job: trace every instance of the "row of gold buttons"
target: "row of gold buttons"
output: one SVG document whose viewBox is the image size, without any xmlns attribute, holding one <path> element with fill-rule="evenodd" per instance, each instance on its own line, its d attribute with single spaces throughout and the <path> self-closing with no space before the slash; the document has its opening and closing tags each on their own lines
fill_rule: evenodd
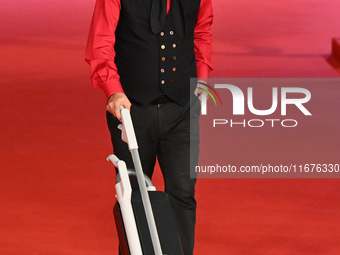
<svg viewBox="0 0 340 255">
<path fill-rule="evenodd" d="M 169 32 L 170 35 L 174 35 L 174 32 L 172 31 Z M 166 34 L 163 32 L 161 32 L 160 35 L 163 36 Z"/>
<path fill-rule="evenodd" d="M 165 72 L 165 69 L 162 68 L 160 71 L 163 73 Z M 174 73 L 176 70 L 177 70 L 175 66 L 172 70 L 173 70 Z"/>
<path fill-rule="evenodd" d="M 166 59 L 165 57 L 162 57 L 162 58 L 163 63 Z M 177 59 L 176 56 L 173 56 L 173 60 L 176 60 Z"/>
<path fill-rule="evenodd" d="M 163 50 L 167 47 L 165 45 L 161 45 L 161 49 Z M 176 44 L 172 44 L 172 47 L 175 48 L 178 46 Z"/>
</svg>

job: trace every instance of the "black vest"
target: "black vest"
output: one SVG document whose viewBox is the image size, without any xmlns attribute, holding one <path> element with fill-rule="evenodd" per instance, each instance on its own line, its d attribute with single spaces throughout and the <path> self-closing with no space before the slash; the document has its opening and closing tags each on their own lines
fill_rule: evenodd
<svg viewBox="0 0 340 255">
<path fill-rule="evenodd" d="M 120 78 L 124 91 L 129 98 L 143 105 L 150 103 L 158 97 L 165 94 L 178 104 L 183 105 L 190 100 L 190 93 L 193 93 L 194 87 L 190 85 L 190 78 L 195 78 L 197 75 L 194 48 L 194 29 L 198 11 L 200 4 L 200 0 L 172 0 L 170 11 L 166 16 L 166 0 L 121 0 L 121 9 L 119 22 L 115 33 L 116 37 L 115 49 L 116 53 L 115 60 Z"/>
</svg>

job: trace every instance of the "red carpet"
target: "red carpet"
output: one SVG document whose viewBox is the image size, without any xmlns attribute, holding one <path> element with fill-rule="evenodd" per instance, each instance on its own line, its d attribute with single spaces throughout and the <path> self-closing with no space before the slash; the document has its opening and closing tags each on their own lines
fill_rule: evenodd
<svg viewBox="0 0 340 255">
<path fill-rule="evenodd" d="M 83 59 L 85 44 L 94 1 L 79 1 L 5 0 L 0 10 L 1 22 L 0 115 L 1 119 L 0 134 L 0 191 L 1 211 L 0 254 L 11 255 L 109 254 L 117 254 L 117 239 L 112 213 L 114 198 L 114 175 L 111 165 L 104 160 L 112 150 L 105 121 L 105 99 L 102 92 L 91 88 L 88 76 L 88 68 Z M 340 255 L 339 188 L 340 181 L 336 179 L 323 180 L 317 179 L 199 179 L 197 187 L 198 213 L 196 255 L 217 254 L 247 255 L 315 254 Z M 264 1 L 232 1 L 214 0 L 215 21 L 214 26 L 214 62 L 215 70 L 211 75 L 218 77 L 340 77 L 339 72 L 326 61 L 332 50 L 331 39 L 339 36 L 340 21 L 338 17 L 340 2 L 336 0 Z M 159 170 L 155 177 L 157 187 L 162 188 Z"/>
</svg>

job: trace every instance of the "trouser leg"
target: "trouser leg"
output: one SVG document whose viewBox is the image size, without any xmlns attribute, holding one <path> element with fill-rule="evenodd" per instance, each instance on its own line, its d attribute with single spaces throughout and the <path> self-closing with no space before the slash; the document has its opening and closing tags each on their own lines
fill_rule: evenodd
<svg viewBox="0 0 340 255">
<path fill-rule="evenodd" d="M 157 117 L 157 109 L 153 106 L 149 106 L 141 107 L 136 105 L 132 105 L 130 112 L 139 148 L 139 152 L 144 173 L 151 179 L 153 172 L 156 158 L 157 146 L 157 128 L 155 124 Z M 132 157 L 127 144 L 121 138 L 121 131 L 117 127 L 121 122 L 111 114 L 112 113 L 107 112 L 107 121 L 108 127 L 110 131 L 111 137 L 114 153 L 118 158 L 126 163 L 128 169 L 134 169 Z M 139 189 L 137 182 L 132 182 L 131 184 L 133 189 Z M 120 248 L 119 249 L 119 254 L 122 254 Z"/>
<path fill-rule="evenodd" d="M 157 108 L 152 105 L 148 106 L 144 106 L 132 105 L 131 110 L 131 116 L 137 140 L 139 152 L 144 173 L 150 178 L 152 177 L 156 159 L 157 147 L 158 147 L 157 142 L 158 137 L 157 136 L 158 128 L 156 124 L 158 116 L 157 115 Z M 126 163 L 128 169 L 134 169 L 132 158 L 127 144 L 121 138 L 121 131 L 117 127 L 121 122 L 111 114 L 112 113 L 107 112 L 107 121 L 108 125 L 111 135 L 111 139 L 113 147 L 114 153 L 118 158 Z"/>
<path fill-rule="evenodd" d="M 168 193 L 172 207 L 173 207 L 181 240 L 183 251 L 185 255 L 193 255 L 195 233 L 196 211 L 195 189 L 196 179 L 190 177 L 190 168 L 196 166 L 198 161 L 198 144 L 199 140 L 198 121 L 200 110 L 199 101 L 194 101 L 191 105 L 191 112 L 189 103 L 184 108 L 174 104 L 165 104 L 160 106 L 159 111 L 159 123 L 160 131 L 159 146 L 157 155 L 164 178 L 165 186 L 165 192 Z"/>
</svg>

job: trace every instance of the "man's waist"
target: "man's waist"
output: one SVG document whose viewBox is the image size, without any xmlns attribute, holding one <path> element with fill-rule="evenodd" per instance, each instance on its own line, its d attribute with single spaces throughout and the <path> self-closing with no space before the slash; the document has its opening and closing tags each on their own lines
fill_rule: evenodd
<svg viewBox="0 0 340 255">
<path fill-rule="evenodd" d="M 170 99 L 167 95 L 163 93 L 163 94 L 155 99 L 154 99 L 148 103 L 143 103 L 138 100 L 137 98 L 137 100 L 128 96 L 129 99 L 131 103 L 139 105 L 151 105 L 164 104 L 169 102 L 173 102 L 174 101 Z"/>
<path fill-rule="evenodd" d="M 167 103 L 172 101 L 166 94 L 162 94 L 162 95 L 151 102 L 151 104 L 153 104 L 154 105 Z"/>
</svg>

